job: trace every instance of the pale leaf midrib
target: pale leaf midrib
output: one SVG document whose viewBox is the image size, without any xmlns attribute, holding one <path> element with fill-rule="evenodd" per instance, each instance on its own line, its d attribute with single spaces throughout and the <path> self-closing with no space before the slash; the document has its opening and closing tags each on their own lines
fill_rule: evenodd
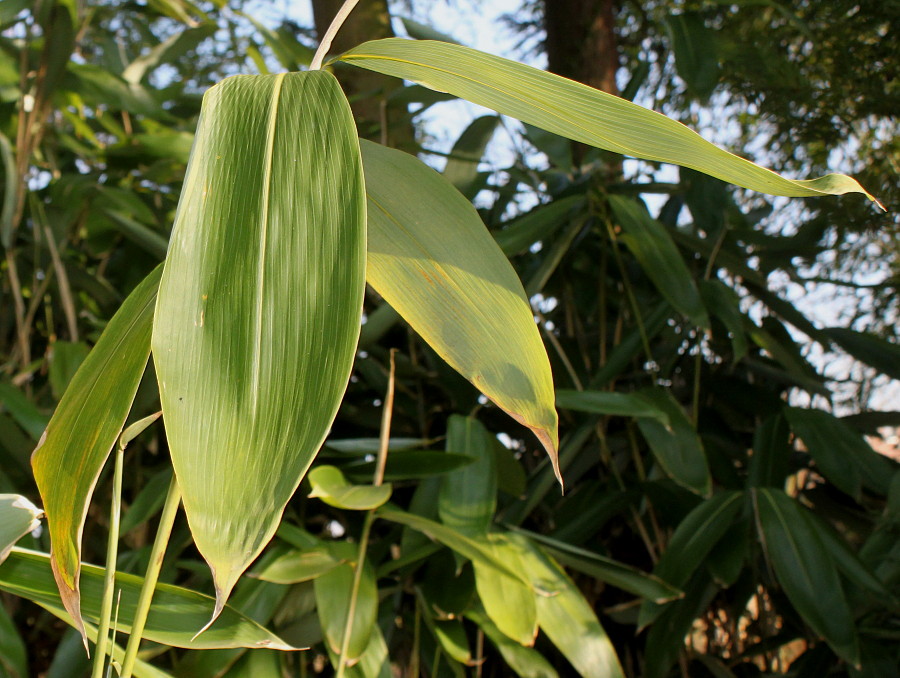
<svg viewBox="0 0 900 678">
<path fill-rule="evenodd" d="M 285 74 L 277 74 L 273 87 L 269 115 L 266 127 L 267 134 L 262 183 L 262 196 L 260 220 L 260 238 L 257 268 L 256 296 L 254 314 L 254 346 L 252 356 L 251 395 L 251 410 L 255 420 L 258 407 L 262 344 L 266 256 L 268 241 L 268 225 L 270 213 L 270 200 L 275 142 L 275 130 L 279 107 L 281 90 Z"/>
</svg>

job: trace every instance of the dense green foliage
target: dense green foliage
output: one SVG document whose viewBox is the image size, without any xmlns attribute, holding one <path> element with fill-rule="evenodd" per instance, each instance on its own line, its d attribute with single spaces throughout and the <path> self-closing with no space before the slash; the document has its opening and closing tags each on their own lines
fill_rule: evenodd
<svg viewBox="0 0 900 678">
<path fill-rule="evenodd" d="M 800 280 L 821 249 L 822 234 L 868 232 L 889 221 L 860 196 L 816 198 L 797 233 L 765 219 L 770 206 L 695 171 L 681 169 L 677 183 L 607 180 L 616 157 L 590 149 L 576 166 L 570 141 L 528 126 L 524 136 L 549 162 L 535 170 L 533 154 L 496 173 L 480 171 L 479 160 L 498 124 L 492 115 L 475 120 L 451 153 L 445 174 L 466 198 L 478 196 L 479 214 L 522 280 L 550 358 L 560 419 L 559 463 L 567 491 L 562 495 L 542 444 L 437 355 L 440 339 L 410 330 L 415 310 L 384 302 L 395 290 L 388 274 L 370 281 L 362 332 L 349 386 L 324 447 L 287 509 L 277 535 L 235 590 L 222 618 L 185 650 L 212 610 L 213 583 L 184 520 L 176 522 L 161 573 L 160 604 L 179 613 L 150 615 L 136 675 L 271 676 L 331 672 L 339 654 L 352 660 L 344 675 L 463 675 L 477 664 L 482 675 L 703 676 L 895 676 L 900 628 L 900 477 L 895 463 L 875 453 L 863 435 L 900 423 L 898 414 L 832 409 L 834 386 L 809 359 L 794 330 L 825 349 L 842 349 L 886 378 L 900 379 L 900 350 L 881 324 L 824 327 L 774 290 L 770 275 Z M 286 24 L 274 32 L 230 9 L 163 0 L 148 4 L 3 1 L 0 11 L 0 149 L 5 187 L 0 221 L 0 491 L 40 501 L 29 458 L 64 393 L 94 393 L 75 372 L 125 299 L 164 260 L 204 91 L 226 74 L 299 69 L 312 55 Z M 800 2 L 777 22 L 758 8 L 745 11 L 702 2 L 672 17 L 658 1 L 642 16 L 644 40 L 625 45 L 629 69 L 639 77 L 647 43 L 666 57 L 655 78 L 684 84 L 668 111 L 682 113 L 722 91 L 742 91 L 758 112 L 742 117 L 748 139 L 765 123 L 779 167 L 825 169 L 831 147 L 819 144 L 821 125 L 856 139 L 866 175 L 882 185 L 896 140 L 876 118 L 891 110 L 871 82 L 853 110 L 823 85 L 835 76 L 828 56 L 786 60 L 801 33 L 816 50 L 836 21 Z M 87 676 L 91 668 L 75 631 L 56 619 L 64 614 L 46 556 L 16 550 L 0 567 L 0 675 Z M 164 425 L 155 422 L 126 449 L 118 574 L 123 620 L 131 618 L 172 471 Z M 114 480 L 107 470 L 98 482 L 82 539 L 84 562 L 103 563 Z M 160 402 L 152 365 L 136 387 L 129 423 L 160 410 Z M 98 617 L 102 570 L 82 568 L 82 611 L 88 621 Z M 679 35 L 701 35 L 719 27 L 714 55 L 679 55 Z M 794 69 L 800 94 L 791 99 L 753 62 Z M 390 94 L 427 107 L 448 97 L 414 84 Z M 773 27 L 772 53 L 751 58 L 749 38 Z M 376 465 L 387 402 L 392 442 L 384 470 Z M 877 35 L 896 18 L 876 19 L 865 6 L 860 34 Z M 261 640 L 313 648 L 306 653 L 243 649 Z M 9 543 L 33 526 L 34 511 L 25 505 L 15 523 Z M 364 169 L 408 162 L 367 149 Z M 890 283 L 875 289 L 875 312 L 892 313 Z M 413 194 L 407 204 L 451 214 L 458 196 L 418 205 Z M 22 537 L 17 546 L 50 552 L 47 533 Z M 145 284 L 125 303 L 151 308 L 154 285 Z M 641 197 L 653 194 L 663 208 L 654 219 Z M 150 338 L 131 338 L 137 360 Z M 865 185 L 890 205 L 896 195 Z M 881 265 L 897 268 L 886 244 Z M 828 275 L 847 274 L 837 260 Z M 814 399 L 826 409 L 797 407 Z"/>
</svg>

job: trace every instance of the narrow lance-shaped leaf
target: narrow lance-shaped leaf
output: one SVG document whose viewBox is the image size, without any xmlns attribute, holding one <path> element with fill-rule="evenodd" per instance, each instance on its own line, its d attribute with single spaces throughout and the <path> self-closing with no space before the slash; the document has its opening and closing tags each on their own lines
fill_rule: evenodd
<svg viewBox="0 0 900 678">
<path fill-rule="evenodd" d="M 152 341 L 170 450 L 188 521 L 197 547 L 213 571 L 219 610 L 239 577 L 274 534 L 283 511 L 321 445 L 346 388 L 360 327 L 365 261 L 365 200 L 358 142 L 349 106 L 334 77 L 322 71 L 264 76 L 234 76 L 206 92 L 160 289 Z"/>
<path fill-rule="evenodd" d="M 32 458 L 34 476 L 43 501 L 51 542 L 51 561 L 65 608 L 84 637 L 79 606 L 79 580 L 81 553 L 81 536 L 92 492 L 101 470 L 126 420 L 149 356 L 153 309 L 162 267 L 157 267 L 128 297 L 110 321 L 97 343 L 81 365 L 66 390 Z"/>
<path fill-rule="evenodd" d="M 639 158 L 682 165 L 746 188 L 770 194 L 797 197 L 861 192 L 877 203 L 853 178 L 839 174 L 831 174 L 812 180 L 790 180 L 717 147 L 677 121 L 618 97 L 541 70 L 462 46 L 432 41 L 418 41 L 390 38 L 364 43 L 338 57 L 341 61 L 378 72 L 406 79 L 436 90 L 447 92 L 557 134 L 607 150 Z"/>
<path fill-rule="evenodd" d="M 532 429 L 547 451 L 557 472 L 558 423 L 549 361 L 520 280 L 478 216 L 473 206 L 439 175 L 412 156 L 365 141 L 362 145 L 369 209 L 368 282 L 388 301 L 443 359 L 516 420 Z"/>
<path fill-rule="evenodd" d="M 839 656 L 853 665 L 859 665 L 860 649 L 854 617 L 842 588 L 836 565 L 813 527 L 802 513 L 806 510 L 780 490 L 760 488 L 754 490 L 761 534 L 768 558 L 773 566 L 779 582 L 793 605 L 813 630 L 822 636 Z"/>
<path fill-rule="evenodd" d="M 244 647 L 249 648 L 295 649 L 283 640 L 228 605 L 211 629 L 194 639 L 198 627 L 208 618 L 214 602 L 211 597 L 189 589 L 161 583 L 156 588 L 143 636 L 148 640 L 176 647 L 203 649 Z M 14 548 L 6 562 L 0 565 L 0 589 L 35 602 L 64 619 L 66 615 L 53 579 L 48 554 Z M 116 591 L 121 593 L 117 604 L 119 632 L 130 632 L 143 579 L 134 575 L 116 572 Z M 85 563 L 82 578 L 84 619 L 94 624 L 99 620 L 101 598 L 104 582 L 104 569 Z"/>
</svg>

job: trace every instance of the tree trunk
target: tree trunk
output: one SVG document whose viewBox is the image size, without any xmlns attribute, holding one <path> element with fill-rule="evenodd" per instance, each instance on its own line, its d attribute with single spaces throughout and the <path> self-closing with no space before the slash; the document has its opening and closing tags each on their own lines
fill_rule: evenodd
<svg viewBox="0 0 900 678">
<path fill-rule="evenodd" d="M 619 63 L 618 47 L 615 32 L 615 0 L 544 0 L 544 25 L 546 33 L 545 47 L 548 58 L 548 70 L 559 75 L 578 81 L 608 93 L 618 94 L 616 75 Z M 581 144 L 573 144 L 573 159 L 576 165 L 580 164 L 587 149 Z M 609 162 L 610 178 L 621 174 L 621 161 Z"/>
<path fill-rule="evenodd" d="M 394 106 L 389 104 L 389 94 L 402 86 L 400 80 L 360 68 L 340 65 L 335 72 L 350 101 L 360 136 L 368 139 L 408 150 L 415 150 L 415 134 L 405 106 Z M 349 16 L 337 34 L 332 44 L 331 53 L 339 54 L 369 40 L 393 37 L 387 0 L 362 0 Z M 311 0 L 316 30 L 320 41 L 344 0 Z"/>
<path fill-rule="evenodd" d="M 550 71 L 609 93 L 618 94 L 615 75 L 618 67 L 618 52 L 615 31 L 614 0 L 545 0 L 545 11 L 546 48 Z"/>
</svg>

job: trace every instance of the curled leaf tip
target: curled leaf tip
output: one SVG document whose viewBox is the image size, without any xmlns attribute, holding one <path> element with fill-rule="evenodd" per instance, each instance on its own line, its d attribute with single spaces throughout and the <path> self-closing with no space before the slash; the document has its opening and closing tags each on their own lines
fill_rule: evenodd
<svg viewBox="0 0 900 678">
<path fill-rule="evenodd" d="M 60 593 L 60 597 L 64 607 L 72 619 L 73 625 L 81 637 L 88 656 L 90 658 L 90 651 L 86 632 L 80 606 L 80 589 L 79 585 L 80 565 L 76 570 L 74 577 L 70 580 L 60 568 L 56 556 L 51 548 L 50 564 L 53 575 Z"/>
</svg>

